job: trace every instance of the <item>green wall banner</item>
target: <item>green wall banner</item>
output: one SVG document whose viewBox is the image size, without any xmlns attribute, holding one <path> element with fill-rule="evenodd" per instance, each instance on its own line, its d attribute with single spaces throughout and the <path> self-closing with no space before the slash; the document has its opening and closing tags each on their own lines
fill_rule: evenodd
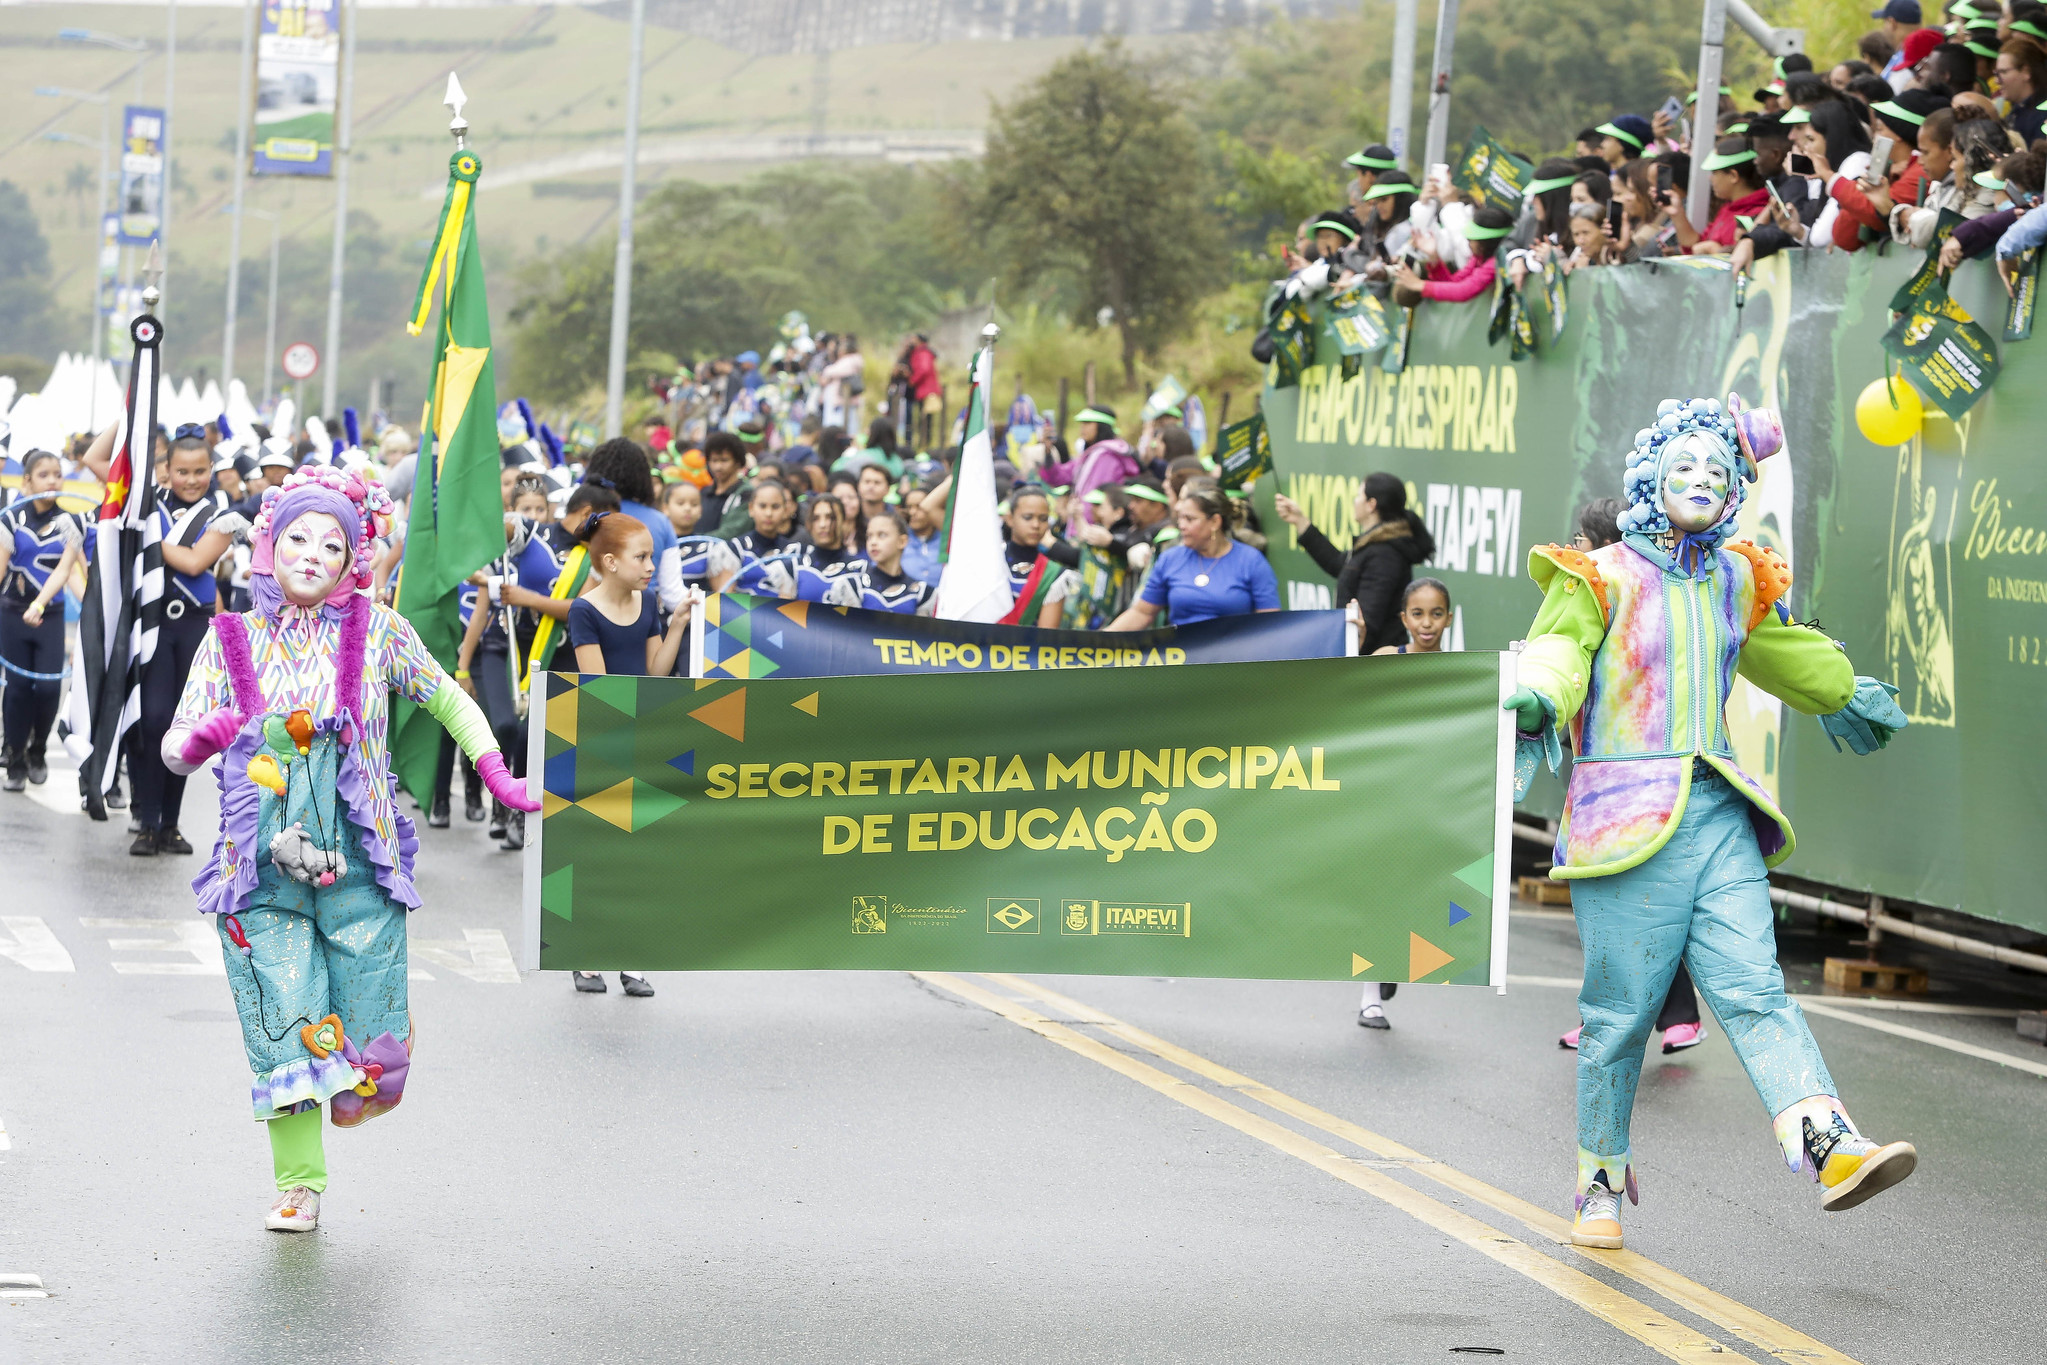
<svg viewBox="0 0 2047 1365">
<path fill-rule="evenodd" d="M 524 964 L 545 969 L 906 969 L 1422 981 L 1505 987 L 1512 733 L 1499 701 L 1511 688 L 1511 654 L 1475 653 L 1166 668 L 728 681 L 551 674 L 536 692 L 529 765 L 543 774 L 543 815 L 527 846 Z"/>
<path fill-rule="evenodd" d="M 1864 253 L 1787 253 L 1758 262 L 1741 307 L 1727 271 L 1660 264 L 1578 270 L 1567 279 L 1569 325 L 1535 357 L 1513 364 L 1506 345 L 1488 346 L 1486 303 L 1420 306 L 1403 372 L 1367 368 L 1346 382 L 1338 345 L 1326 340 L 1295 388 L 1267 388 L 1262 398 L 1277 467 L 1254 491 L 1289 608 L 1334 607 L 1332 585 L 1273 512 L 1272 495 L 1287 492 L 1339 546 L 1352 539 L 1351 501 L 1365 474 L 1382 469 L 1402 477 L 1440 547 L 1428 572 L 1449 584 L 1457 611 L 1451 646 L 1495 651 L 1524 636 L 1540 600 L 1525 568 L 1531 546 L 1568 540 L 1583 502 L 1620 494 L 1623 458 L 1660 398 L 1741 394 L 1783 413 L 1786 455 L 1768 461 L 1743 510 L 1743 533 L 1782 552 L 1794 570 L 1793 610 L 1844 643 L 1858 670 L 1896 683 L 1912 727 L 1869 759 L 1835 752 L 1816 724 L 1741 683 L 1729 719 L 1744 766 L 1782 798 L 1799 837 L 1787 874 L 2047 931 L 2047 840 L 2039 837 L 2047 802 L 2047 520 L 2047 351 L 2017 340 L 1992 353 L 2002 372 L 1952 418 L 1922 366 L 1905 368 L 1928 402 L 1922 431 L 1898 447 L 1875 447 L 1856 429 L 1855 397 L 1893 365 L 1882 340 L 1894 322 L 1887 305 L 1922 261 Z M 1946 283 L 1960 314 L 2000 318 L 2008 301 L 1994 269 L 1968 262 Z M 1544 780 L 1531 795 L 1530 810 L 1554 817 L 1562 788 Z"/>
</svg>

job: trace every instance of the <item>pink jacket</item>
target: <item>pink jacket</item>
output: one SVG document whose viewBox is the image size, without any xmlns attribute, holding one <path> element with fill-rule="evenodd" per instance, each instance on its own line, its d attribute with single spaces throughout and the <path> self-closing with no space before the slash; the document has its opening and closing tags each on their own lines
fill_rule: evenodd
<svg viewBox="0 0 2047 1365">
<path fill-rule="evenodd" d="M 1093 521 L 1092 509 L 1084 500 L 1087 493 L 1102 486 L 1122 483 L 1140 473 L 1141 467 L 1128 444 L 1119 438 L 1111 438 L 1087 447 L 1077 459 L 1065 462 L 1051 462 L 1039 466 L 1037 473 L 1050 487 L 1069 485 L 1076 503 L 1078 520 Z"/>
<path fill-rule="evenodd" d="M 1453 273 L 1441 263 L 1430 266 L 1429 279 L 1423 286 L 1424 297 L 1432 300 L 1451 302 L 1466 301 L 1490 290 L 1495 282 L 1496 266 L 1494 260 L 1473 258 L 1465 267 Z"/>
</svg>

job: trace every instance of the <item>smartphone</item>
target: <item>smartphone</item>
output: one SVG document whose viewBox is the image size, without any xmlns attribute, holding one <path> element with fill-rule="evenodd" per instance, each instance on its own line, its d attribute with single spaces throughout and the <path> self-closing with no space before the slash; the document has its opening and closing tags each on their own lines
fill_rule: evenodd
<svg viewBox="0 0 2047 1365">
<path fill-rule="evenodd" d="M 1683 118 L 1685 106 L 1682 101 L 1673 94 L 1664 102 L 1659 111 L 1674 123 Z"/>
<path fill-rule="evenodd" d="M 1451 186 L 1450 166 L 1446 163 L 1437 163 L 1431 166 L 1429 173 L 1429 179 L 1443 190 L 1447 191 Z"/>
<path fill-rule="evenodd" d="M 1891 158 L 1895 144 L 1895 139 L 1887 135 L 1874 138 L 1870 155 L 1870 166 L 1865 178 L 1873 182 L 1887 180 Z"/>
<path fill-rule="evenodd" d="M 1785 206 L 1773 183 L 1766 182 L 1765 187 L 1773 209 L 1784 210 Z"/>
<path fill-rule="evenodd" d="M 1656 190 L 1659 203 L 1665 202 L 1672 191 L 1673 185 L 1673 169 L 1668 163 L 1658 164 L 1656 171 Z"/>
<path fill-rule="evenodd" d="M 1617 241 L 1622 231 L 1624 212 L 1623 206 L 1617 198 L 1609 201 L 1607 208 L 1607 222 L 1608 230 Z"/>
<path fill-rule="evenodd" d="M 1794 152 L 1789 155 L 1787 162 L 1789 173 L 1804 177 L 1810 177 L 1816 175 L 1816 166 L 1810 157 L 1800 153 Z"/>
</svg>

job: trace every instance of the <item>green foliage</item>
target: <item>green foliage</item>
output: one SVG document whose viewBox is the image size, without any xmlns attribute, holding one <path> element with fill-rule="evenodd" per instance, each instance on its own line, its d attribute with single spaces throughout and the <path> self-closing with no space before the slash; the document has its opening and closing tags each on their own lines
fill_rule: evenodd
<svg viewBox="0 0 2047 1365">
<path fill-rule="evenodd" d="M 649 196 L 636 218 L 633 299 L 628 348 L 637 376 L 670 362 L 769 347 L 780 315 L 801 308 L 815 331 L 869 333 L 868 351 L 886 348 L 896 332 L 927 323 L 946 290 L 960 287 L 968 277 L 943 247 L 942 175 L 893 166 L 856 174 L 811 165 L 776 168 L 739 184 L 674 183 Z M 614 248 L 604 239 L 555 259 L 532 262 L 518 276 L 511 390 L 551 401 L 575 401 L 604 380 L 608 362 Z"/>
<path fill-rule="evenodd" d="M 51 272 L 49 249 L 27 194 L 10 181 L 0 181 L 0 351 L 44 352 L 57 350 L 58 340 L 50 282 Z"/>
<path fill-rule="evenodd" d="M 1186 322 L 1200 298 L 1226 282 L 1198 134 L 1163 70 L 1111 41 L 1064 59 L 1007 105 L 995 109 L 981 181 L 967 206 L 974 228 L 998 249 L 1004 276 L 1028 294 L 1049 291 L 1078 318 L 1110 309 L 1119 330 L 1125 380 L 1133 384 L 1138 354 L 1155 350 Z"/>
</svg>

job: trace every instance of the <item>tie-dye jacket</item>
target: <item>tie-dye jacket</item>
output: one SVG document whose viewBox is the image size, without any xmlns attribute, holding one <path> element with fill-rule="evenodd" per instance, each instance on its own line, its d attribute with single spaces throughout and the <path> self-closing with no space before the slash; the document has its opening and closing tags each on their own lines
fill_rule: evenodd
<svg viewBox="0 0 2047 1365">
<path fill-rule="evenodd" d="M 1690 574 L 1654 550 L 1625 541 L 1586 553 L 1551 545 L 1531 551 L 1529 572 L 1546 595 L 1519 660 L 1519 681 L 1545 699 L 1559 724 L 1571 724 L 1576 752 L 1551 876 L 1564 879 L 1609 875 L 1641 864 L 1664 846 L 1683 815 L 1697 758 L 1706 761 L 1748 799 L 1765 864 L 1774 868 L 1794 851 L 1792 827 L 1767 792 L 1736 765 L 1725 718 L 1725 705 L 1737 673 L 1799 712 L 1818 715 L 1841 710 L 1855 694 L 1854 670 L 1840 647 L 1815 628 L 1793 623 L 1783 601 L 1791 575 L 1775 552 L 1734 541 L 1705 556 Z"/>
</svg>

